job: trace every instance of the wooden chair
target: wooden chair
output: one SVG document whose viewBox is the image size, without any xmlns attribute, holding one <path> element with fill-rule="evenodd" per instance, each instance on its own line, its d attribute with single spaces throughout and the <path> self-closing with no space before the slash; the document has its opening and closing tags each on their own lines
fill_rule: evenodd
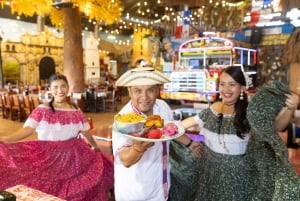
<svg viewBox="0 0 300 201">
<path fill-rule="evenodd" d="M 119 87 L 116 89 L 116 95 L 118 103 L 121 103 L 122 101 L 122 94 L 123 90 L 122 92 L 123 88 Z"/>
<path fill-rule="evenodd" d="M 118 101 L 117 99 L 118 97 L 116 95 L 116 90 L 114 89 L 112 89 L 111 93 L 108 93 L 106 98 L 105 99 L 105 111 L 109 111 L 113 112 L 117 110 L 117 105 Z"/>
<path fill-rule="evenodd" d="M 5 113 L 4 99 L 3 94 L 0 94 L 0 104 L 1 114 L 3 118 L 6 118 Z"/>
<path fill-rule="evenodd" d="M 4 113 L 6 114 L 4 114 L 6 118 L 7 118 L 11 117 L 9 118 L 13 119 L 12 114 L 12 101 L 11 97 L 12 98 L 10 94 L 6 93 L 8 94 L 4 94 L 3 101 L 4 99 Z"/>
<path fill-rule="evenodd" d="M 101 111 L 105 112 L 105 102 L 106 90 L 99 89 L 95 91 L 96 101 L 96 111 L 99 112 L 97 111 Z"/>
<path fill-rule="evenodd" d="M 15 117 L 21 121 L 23 121 L 24 112 L 23 110 L 23 106 L 20 99 L 19 95 L 15 94 L 10 96 L 12 97 L 11 111 L 11 115 L 12 113 L 11 117 L 13 121 Z"/>
<path fill-rule="evenodd" d="M 24 119 L 28 117 L 32 111 L 33 109 L 31 99 L 28 95 L 22 97 L 24 115 Z"/>
<path fill-rule="evenodd" d="M 41 104 L 41 103 L 38 96 L 31 96 L 32 107 L 32 111 L 33 110 Z"/>
<path fill-rule="evenodd" d="M 86 96 L 84 102 L 84 110 L 82 111 L 87 112 L 97 112 L 96 109 L 96 95 L 94 91 L 90 90 L 88 91 L 86 91 Z"/>
</svg>

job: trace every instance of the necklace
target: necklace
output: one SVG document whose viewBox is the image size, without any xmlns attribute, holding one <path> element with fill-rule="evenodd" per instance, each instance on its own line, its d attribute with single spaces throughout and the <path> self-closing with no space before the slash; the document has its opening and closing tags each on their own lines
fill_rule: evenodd
<svg viewBox="0 0 300 201">
<path fill-rule="evenodd" d="M 63 102 L 54 102 L 55 104 L 60 105 L 64 105 L 65 104 L 64 100 Z"/>
<path fill-rule="evenodd" d="M 225 118 L 225 122 L 223 119 L 223 116 L 219 118 L 221 118 L 221 119 L 219 123 L 219 125 L 220 129 L 219 127 L 218 141 L 221 147 L 226 150 L 227 153 L 229 153 L 229 151 L 226 145 L 225 139 L 225 135 L 227 135 L 224 133 L 229 133 L 229 128 L 232 123 L 232 117 Z"/>
<path fill-rule="evenodd" d="M 235 113 L 234 110 L 234 106 L 233 108 L 230 104 L 226 111 L 224 108 L 225 108 L 224 105 L 225 105 L 223 102 L 221 109 L 221 113 L 218 118 L 219 125 L 218 134 L 218 141 L 221 147 L 226 150 L 227 153 L 229 153 L 229 151 L 226 145 L 225 140 L 225 133 L 229 133 L 229 128 L 233 121 L 232 119 Z M 229 117 L 225 118 L 224 118 L 224 114 Z M 226 121 L 223 120 L 225 119 Z"/>
<path fill-rule="evenodd" d="M 63 108 L 65 106 L 66 102 L 54 102 L 54 106 L 55 105 L 59 108 Z"/>
</svg>

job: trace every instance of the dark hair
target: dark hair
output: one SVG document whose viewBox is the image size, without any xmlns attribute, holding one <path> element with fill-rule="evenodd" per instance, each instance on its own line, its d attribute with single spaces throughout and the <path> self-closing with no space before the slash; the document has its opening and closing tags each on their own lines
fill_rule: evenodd
<svg viewBox="0 0 300 201">
<path fill-rule="evenodd" d="M 237 131 L 237 136 L 241 137 L 242 139 L 242 134 L 245 133 L 249 132 L 250 128 L 250 126 L 246 117 L 246 112 L 248 104 L 248 99 L 247 95 L 244 91 L 243 94 L 244 97 L 243 100 L 238 99 L 234 106 L 235 112 L 234 122 L 234 126 Z M 241 68 L 242 67 L 236 66 L 229 66 L 222 70 L 222 73 L 226 73 L 232 77 L 236 82 L 243 86 L 246 86 L 246 82 L 245 78 L 244 73 Z"/>
<path fill-rule="evenodd" d="M 68 81 L 65 75 L 57 73 L 52 75 L 49 78 L 49 84 L 51 87 L 51 83 L 54 81 L 59 80 L 63 80 L 68 86 Z M 55 110 L 53 106 L 54 97 L 52 95 L 51 101 L 50 99 L 49 105 L 52 111 L 55 112 Z M 76 108 L 77 108 L 76 105 L 72 105 Z"/>
<path fill-rule="evenodd" d="M 64 80 L 68 85 L 68 81 L 65 75 L 57 73 L 54 74 L 49 77 L 49 84 L 51 85 L 52 82 L 58 80 Z"/>
</svg>

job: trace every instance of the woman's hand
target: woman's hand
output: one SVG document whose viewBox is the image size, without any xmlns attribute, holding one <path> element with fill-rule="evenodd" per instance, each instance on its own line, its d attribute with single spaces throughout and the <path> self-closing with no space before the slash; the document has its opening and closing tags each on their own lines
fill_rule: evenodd
<svg viewBox="0 0 300 201">
<path fill-rule="evenodd" d="M 286 99 L 285 103 L 287 108 L 290 110 L 296 110 L 299 104 L 299 96 L 297 94 L 293 93 L 289 94 L 285 94 L 287 98 Z"/>
<path fill-rule="evenodd" d="M 286 128 L 293 118 L 295 111 L 297 108 L 299 104 L 299 99 L 298 95 L 294 93 L 289 93 L 291 94 L 285 94 L 286 98 L 285 103 L 286 107 L 282 108 L 282 109 L 278 114 L 275 119 L 275 127 L 276 131 L 280 132 L 284 130 Z"/>
<path fill-rule="evenodd" d="M 203 143 L 199 142 L 193 141 L 191 145 L 190 144 L 189 148 L 196 157 L 199 158 L 202 156 L 203 152 Z"/>
<path fill-rule="evenodd" d="M 86 141 L 91 147 L 94 151 L 100 151 L 100 149 L 98 145 L 94 139 L 93 136 L 93 131 L 89 130 L 85 131 L 80 132 L 83 134 L 83 135 Z"/>
</svg>

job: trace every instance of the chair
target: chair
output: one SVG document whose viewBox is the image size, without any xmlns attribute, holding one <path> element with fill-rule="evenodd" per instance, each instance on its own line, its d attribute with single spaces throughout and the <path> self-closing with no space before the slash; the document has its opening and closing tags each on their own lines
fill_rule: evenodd
<svg viewBox="0 0 300 201">
<path fill-rule="evenodd" d="M 31 99 L 28 95 L 26 96 L 22 96 L 23 104 L 24 118 L 27 118 L 32 111 L 33 109 Z"/>
<path fill-rule="evenodd" d="M 113 112 L 117 110 L 118 97 L 116 95 L 116 90 L 114 89 L 112 89 L 111 93 L 107 93 L 107 97 L 105 99 L 105 111 L 109 111 Z"/>
<path fill-rule="evenodd" d="M 122 98 L 123 88 L 119 87 L 116 89 L 116 94 L 118 103 L 122 103 Z"/>
<path fill-rule="evenodd" d="M 106 91 L 104 90 L 99 90 L 99 89 L 95 91 L 96 101 L 96 111 L 101 111 L 105 112 L 105 103 Z"/>
<path fill-rule="evenodd" d="M 12 115 L 12 102 L 11 95 L 7 93 L 8 94 L 4 94 L 3 101 L 4 99 L 4 113 L 6 114 L 4 114 L 6 118 L 10 118 L 9 117 L 12 119 L 13 118 Z"/>
<path fill-rule="evenodd" d="M 5 114 L 4 99 L 3 94 L 0 94 L 0 105 L 1 113 L 3 114 L 1 114 L 3 118 L 6 118 Z"/>
<path fill-rule="evenodd" d="M 96 95 L 94 90 L 87 90 L 86 92 L 86 96 L 84 102 L 84 110 L 82 111 L 87 112 L 97 112 L 96 109 L 97 109 L 96 106 Z"/>
<path fill-rule="evenodd" d="M 21 121 L 23 120 L 24 113 L 23 108 L 19 95 L 15 94 L 10 96 L 12 97 L 11 101 L 12 99 L 11 110 L 11 116 L 12 120 L 14 120 L 14 116 L 15 117 Z"/>
<path fill-rule="evenodd" d="M 32 106 L 32 110 L 33 110 L 41 104 L 41 103 L 38 96 L 32 96 L 31 98 Z"/>
</svg>

